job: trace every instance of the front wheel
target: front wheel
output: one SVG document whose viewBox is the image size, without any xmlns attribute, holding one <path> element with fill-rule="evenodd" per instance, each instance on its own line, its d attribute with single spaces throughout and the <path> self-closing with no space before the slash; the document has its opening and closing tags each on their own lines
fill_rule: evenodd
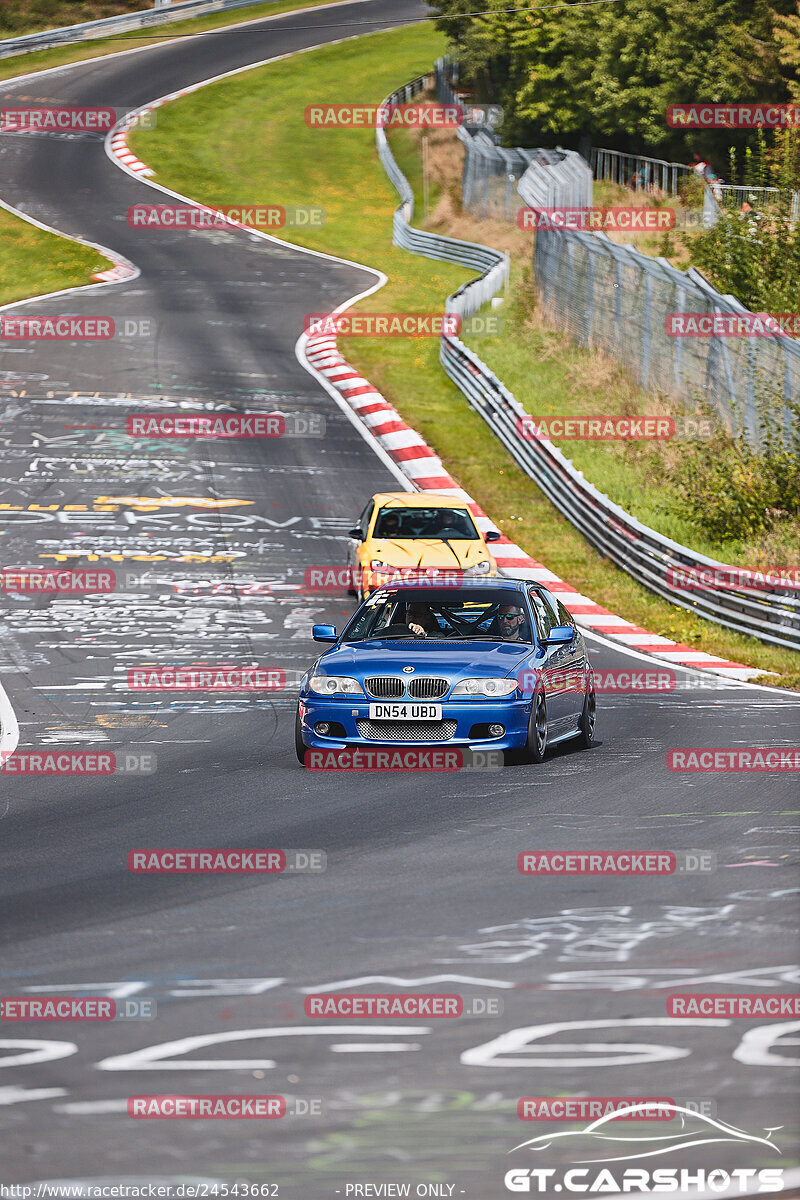
<svg viewBox="0 0 800 1200">
<path fill-rule="evenodd" d="M 579 724 L 580 735 L 577 740 L 580 749 L 587 749 L 593 747 L 596 724 L 596 695 L 593 680 L 584 700 L 583 709 Z"/>
<path fill-rule="evenodd" d="M 306 748 L 302 739 L 299 707 L 296 712 L 295 725 L 295 748 L 298 761 L 304 766 Z"/>
<path fill-rule="evenodd" d="M 545 696 L 540 693 L 536 696 L 528 728 L 528 736 L 526 746 L 526 756 L 529 761 L 536 764 L 543 762 L 547 747 L 548 727 Z"/>
</svg>

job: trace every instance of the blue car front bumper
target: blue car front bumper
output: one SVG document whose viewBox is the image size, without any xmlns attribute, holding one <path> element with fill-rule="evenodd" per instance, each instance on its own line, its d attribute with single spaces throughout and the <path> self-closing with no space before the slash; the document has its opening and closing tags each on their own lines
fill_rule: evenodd
<svg viewBox="0 0 800 1200">
<path fill-rule="evenodd" d="M 484 700 L 442 701 L 442 722 L 455 722 L 455 728 L 445 737 L 432 738 L 434 722 L 381 722 L 381 726 L 400 725 L 403 730 L 402 738 L 364 736 L 357 723 L 369 721 L 369 700 L 361 697 L 343 697 L 325 698 L 306 693 L 300 697 L 301 736 L 306 747 L 318 749 L 342 749 L 354 746 L 456 746 L 474 749 L 491 748 L 509 750 L 522 748 L 527 740 L 532 701 L 528 699 Z M 314 729 L 320 721 L 340 726 L 338 736 L 322 736 Z M 502 725 L 505 731 L 501 736 L 491 737 L 485 729 L 476 735 L 475 726 Z M 420 727 L 420 738 L 408 737 L 408 727 L 411 723 Z"/>
</svg>

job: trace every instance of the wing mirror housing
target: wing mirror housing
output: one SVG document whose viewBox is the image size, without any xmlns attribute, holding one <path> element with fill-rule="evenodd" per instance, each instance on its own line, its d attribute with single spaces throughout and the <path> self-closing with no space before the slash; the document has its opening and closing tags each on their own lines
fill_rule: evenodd
<svg viewBox="0 0 800 1200">
<path fill-rule="evenodd" d="M 314 624 L 312 630 L 312 635 L 314 640 L 318 642 L 334 643 L 338 640 L 335 626 L 326 624 Z"/>
<path fill-rule="evenodd" d="M 502 534 L 496 530 L 488 530 L 484 536 L 484 540 L 488 543 L 495 542 L 499 540 Z"/>
<path fill-rule="evenodd" d="M 348 535 L 351 538 L 357 541 L 363 541 L 363 537 L 361 529 L 358 527 L 354 527 L 349 530 Z"/>
<path fill-rule="evenodd" d="M 575 631 L 571 625 L 562 625 L 551 629 L 547 637 L 543 639 L 544 644 L 548 646 L 566 645 L 572 642 L 575 635 Z"/>
</svg>

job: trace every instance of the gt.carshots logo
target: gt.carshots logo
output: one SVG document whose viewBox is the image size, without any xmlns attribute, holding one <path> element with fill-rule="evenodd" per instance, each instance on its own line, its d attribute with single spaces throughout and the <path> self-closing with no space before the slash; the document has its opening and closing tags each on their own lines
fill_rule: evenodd
<svg viewBox="0 0 800 1200">
<path fill-rule="evenodd" d="M 567 1193 L 589 1194 L 707 1193 L 728 1197 L 781 1191 L 784 1185 L 782 1168 L 690 1169 L 671 1166 L 622 1166 L 625 1162 L 675 1153 L 698 1146 L 724 1144 L 744 1148 L 763 1161 L 766 1152 L 781 1155 L 779 1147 L 770 1139 L 774 1130 L 765 1130 L 766 1136 L 755 1135 L 683 1104 L 667 1100 L 654 1101 L 654 1110 L 680 1119 L 680 1132 L 666 1137 L 661 1131 L 629 1131 L 623 1123 L 631 1119 L 642 1120 L 643 1101 L 633 1099 L 592 1121 L 582 1129 L 546 1132 L 528 1139 L 509 1150 L 540 1154 L 556 1144 L 574 1146 L 572 1161 L 589 1165 L 567 1168 L 514 1167 L 504 1174 L 505 1189 L 514 1193 Z"/>
<path fill-rule="evenodd" d="M 575 1194 L 684 1193 L 707 1192 L 729 1197 L 783 1191 L 783 1168 L 745 1169 L 726 1170 L 719 1168 L 693 1170 L 674 1168 L 636 1168 L 591 1170 L 586 1168 L 573 1168 L 562 1173 L 553 1168 L 513 1168 L 505 1173 L 504 1182 L 506 1189 L 513 1193 L 569 1192 Z"/>
</svg>

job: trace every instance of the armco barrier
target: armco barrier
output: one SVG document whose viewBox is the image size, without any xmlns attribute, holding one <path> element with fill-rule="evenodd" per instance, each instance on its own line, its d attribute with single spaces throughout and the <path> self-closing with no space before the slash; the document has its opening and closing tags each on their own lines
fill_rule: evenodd
<svg viewBox="0 0 800 1200">
<path fill-rule="evenodd" d="M 118 33 L 170 23 L 187 17 L 198 16 L 213 12 L 248 7 L 266 0 L 184 0 L 178 4 L 164 8 L 148 9 L 83 23 L 34 33 L 0 41 L 0 58 L 108 36 Z"/>
<path fill-rule="evenodd" d="M 598 551 L 651 591 L 681 607 L 735 631 L 753 636 L 764 642 L 800 650 L 800 597 L 797 593 L 753 586 L 740 588 L 705 586 L 685 590 L 670 582 L 670 571 L 727 567 L 723 564 L 682 546 L 641 523 L 586 481 L 554 444 L 544 440 L 525 440 L 518 432 L 518 422 L 527 416 L 522 406 L 473 351 L 455 337 L 443 335 L 440 346 L 440 360 L 445 371 L 525 471 L 552 502 Z M 508 261 L 500 252 L 487 247 L 417 230 L 410 226 L 414 205 L 412 189 L 393 157 L 383 129 L 376 130 L 378 154 L 402 201 L 393 218 L 393 242 L 417 254 L 469 266 L 482 272 L 479 278 L 466 284 L 446 300 L 446 310 L 470 315 L 502 288 L 508 277 Z M 404 103 L 425 88 L 429 77 L 419 77 L 387 98 L 386 103 Z"/>
</svg>

